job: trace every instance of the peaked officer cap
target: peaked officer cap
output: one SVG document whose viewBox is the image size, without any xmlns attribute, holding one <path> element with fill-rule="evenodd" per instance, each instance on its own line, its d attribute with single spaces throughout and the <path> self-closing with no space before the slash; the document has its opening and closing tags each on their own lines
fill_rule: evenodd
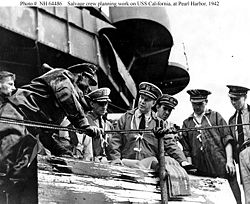
<svg viewBox="0 0 250 204">
<path fill-rule="evenodd" d="M 109 88 L 103 87 L 105 88 L 100 88 L 93 91 L 88 94 L 87 96 L 90 100 L 100 102 L 111 101 L 109 97 L 111 90 Z"/>
<path fill-rule="evenodd" d="M 96 65 L 89 63 L 81 63 L 83 64 L 78 64 L 68 67 L 67 69 L 73 73 L 82 73 L 89 77 L 90 79 L 90 85 L 92 86 L 96 86 L 97 84 L 97 82 L 94 77 L 97 69 Z"/>
<path fill-rule="evenodd" d="M 173 109 L 175 108 L 175 107 L 178 103 L 177 99 L 176 99 L 173 97 L 167 94 L 163 94 L 157 101 L 157 104 L 161 105 L 165 105 Z"/>
<path fill-rule="evenodd" d="M 188 90 L 187 92 L 190 96 L 190 101 L 196 103 L 202 102 L 206 100 L 209 94 L 210 96 L 211 92 L 207 90 L 201 89 L 191 89 L 193 90 Z"/>
<path fill-rule="evenodd" d="M 250 89 L 246 88 L 247 87 L 237 86 L 231 85 L 227 85 L 227 86 L 229 89 L 229 94 L 228 92 L 229 97 L 231 97 L 235 98 L 247 95 L 248 90 L 250 90 Z"/>
<path fill-rule="evenodd" d="M 161 96 L 162 96 L 162 93 L 160 89 L 155 85 L 151 83 L 147 82 L 141 82 L 139 85 L 139 94 L 143 94 L 148 96 L 153 99 L 156 100 Z"/>
</svg>

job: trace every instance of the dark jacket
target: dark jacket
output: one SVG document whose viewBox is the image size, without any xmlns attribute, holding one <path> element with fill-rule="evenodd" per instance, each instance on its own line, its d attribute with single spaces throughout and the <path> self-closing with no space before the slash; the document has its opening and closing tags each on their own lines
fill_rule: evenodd
<svg viewBox="0 0 250 204">
<path fill-rule="evenodd" d="M 10 103 L 14 105 L 30 120 L 38 121 L 43 122 L 52 122 L 56 124 L 60 124 L 66 115 L 70 121 L 74 126 L 79 127 L 83 126 L 88 124 L 87 120 L 85 116 L 84 111 L 81 105 L 82 101 L 82 93 L 75 83 L 74 75 L 70 72 L 64 69 L 58 69 L 54 69 L 35 79 L 31 81 L 31 83 L 20 88 L 13 96 L 9 98 Z"/>
<path fill-rule="evenodd" d="M 213 176 L 226 177 L 226 171 L 225 167 L 226 163 L 226 156 L 225 147 L 228 143 L 232 143 L 233 138 L 230 132 L 229 128 L 215 128 L 199 131 L 191 131 L 183 132 L 180 142 L 181 142 L 183 146 L 183 150 L 186 156 L 192 158 L 192 162 L 197 169 L 204 174 L 208 176 Z M 205 127 L 223 125 L 227 125 L 226 122 L 221 115 L 217 112 L 208 109 L 203 117 L 200 126 Z M 193 114 L 185 120 L 184 119 L 183 126 L 184 129 L 193 128 L 196 126 L 194 119 Z M 209 122 L 205 119 L 208 118 Z"/>
<path fill-rule="evenodd" d="M 0 110 L 0 117 L 6 117 L 18 120 L 28 120 L 42 122 L 50 124 L 60 124 L 66 115 L 68 118 L 75 127 L 83 127 L 88 126 L 88 123 L 81 105 L 81 92 L 75 84 L 75 80 L 72 73 L 63 69 L 54 69 L 35 79 L 29 84 L 24 86 L 17 90 L 15 94 L 9 98 L 9 102 L 3 104 Z M 52 135 L 57 133 L 57 130 L 51 130 L 40 128 L 17 125 L 0 124 L 0 172 L 6 174 L 11 177 L 25 177 L 29 175 L 27 167 L 34 147 L 37 142 L 36 138 L 38 137 L 45 147 L 47 147 L 53 154 L 58 155 L 64 154 L 65 149 L 64 149 L 53 139 Z"/>
</svg>

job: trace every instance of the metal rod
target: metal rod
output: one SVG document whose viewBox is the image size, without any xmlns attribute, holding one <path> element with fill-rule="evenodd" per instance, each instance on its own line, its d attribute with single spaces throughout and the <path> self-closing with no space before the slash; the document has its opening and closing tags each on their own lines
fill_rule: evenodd
<svg viewBox="0 0 250 204">
<path fill-rule="evenodd" d="M 74 128 L 59 126 L 61 125 L 42 123 L 42 122 L 26 120 L 22 120 L 4 117 L 0 117 L 0 123 L 10 124 L 17 125 L 21 125 L 30 127 L 34 127 L 47 129 L 51 129 L 65 131 L 77 132 L 84 133 L 85 131 L 84 129 L 78 128 Z M 226 128 L 230 127 L 243 126 L 250 125 L 250 123 L 242 123 L 244 124 L 239 124 L 221 125 L 204 127 L 200 127 L 186 128 L 176 130 L 166 129 L 166 134 L 175 134 L 181 132 L 197 131 L 202 130 L 207 130 L 217 128 Z M 136 129 L 132 129 L 128 130 L 107 130 L 103 133 L 108 134 L 117 134 L 136 133 L 151 133 L 155 130 L 151 129 L 140 129 L 134 130 Z"/>
<path fill-rule="evenodd" d="M 250 123 L 244 123 L 240 124 L 236 124 L 222 125 L 208 126 L 204 127 L 200 126 L 202 127 L 185 128 L 176 130 L 176 133 L 183 132 L 195 131 L 204 130 L 214 129 L 221 128 L 226 128 L 240 126 L 245 126 L 250 125 Z"/>
<path fill-rule="evenodd" d="M 47 129 L 51 129 L 64 131 L 81 132 L 85 130 L 83 129 L 78 128 L 64 127 L 59 125 L 53 124 L 49 124 L 36 121 L 24 120 L 15 119 L 11 118 L 4 117 L 0 117 L 0 123 L 11 124 L 15 125 L 19 125 L 31 127 L 35 127 Z"/>
<path fill-rule="evenodd" d="M 250 123 L 244 123 L 242 124 L 238 124 L 220 125 L 213 126 L 201 127 L 185 128 L 181 129 L 173 130 L 166 129 L 166 134 L 174 134 L 182 132 L 197 131 L 201 130 L 205 130 L 221 128 L 226 128 L 240 126 L 245 126 L 250 125 Z M 129 133 L 151 133 L 155 130 L 151 129 L 138 129 L 136 130 L 132 129 L 130 130 L 115 130 L 105 131 L 106 134 L 114 134 L 118 133 L 122 134 Z"/>
</svg>

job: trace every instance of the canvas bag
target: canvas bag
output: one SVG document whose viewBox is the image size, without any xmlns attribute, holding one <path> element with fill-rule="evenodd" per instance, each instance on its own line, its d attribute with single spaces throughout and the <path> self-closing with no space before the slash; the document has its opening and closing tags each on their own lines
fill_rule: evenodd
<svg viewBox="0 0 250 204">
<path fill-rule="evenodd" d="M 165 167 L 167 175 L 167 181 L 168 195 L 170 199 L 173 198 L 177 198 L 180 196 L 186 196 L 190 195 L 190 183 L 188 175 L 184 168 L 182 168 L 178 162 L 174 159 L 169 156 L 165 156 Z"/>
</svg>

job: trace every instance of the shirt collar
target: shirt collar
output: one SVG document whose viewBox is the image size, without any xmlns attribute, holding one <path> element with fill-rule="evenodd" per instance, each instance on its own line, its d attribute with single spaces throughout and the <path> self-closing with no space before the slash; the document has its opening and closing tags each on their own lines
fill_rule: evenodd
<svg viewBox="0 0 250 204">
<path fill-rule="evenodd" d="M 211 113 L 212 110 L 210 109 L 206 109 L 202 115 L 203 117 L 203 115 L 207 115 Z M 195 118 L 195 113 L 194 112 L 188 117 L 191 118 Z"/>
<path fill-rule="evenodd" d="M 142 114 L 140 110 L 138 108 L 135 112 L 135 117 L 138 117 L 138 119 L 141 115 Z M 152 111 L 149 111 L 149 112 L 145 114 L 145 118 L 147 118 L 147 119 L 151 117 Z"/>
<path fill-rule="evenodd" d="M 248 109 L 247 104 L 244 104 L 244 106 L 242 110 L 241 109 L 242 113 L 248 112 Z"/>
</svg>

